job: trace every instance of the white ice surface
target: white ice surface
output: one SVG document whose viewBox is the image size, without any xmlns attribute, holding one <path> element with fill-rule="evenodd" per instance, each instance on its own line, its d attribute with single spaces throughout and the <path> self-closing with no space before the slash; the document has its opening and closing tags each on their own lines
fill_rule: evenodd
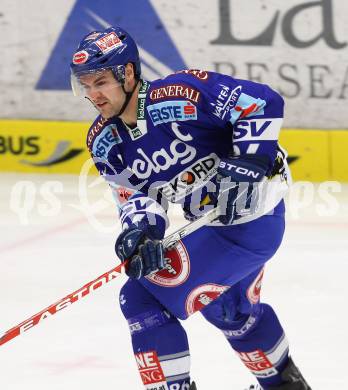
<svg viewBox="0 0 348 390">
<path fill-rule="evenodd" d="M 50 176 L 4 175 L 0 176 L 1 187 L 0 200 L 0 266 L 0 331 L 5 331 L 67 295 L 116 265 L 113 247 L 117 233 L 116 214 L 108 195 L 101 199 L 107 187 L 97 181 L 88 190 L 88 203 L 98 208 L 94 222 L 73 206 L 81 203 L 78 193 L 78 178 L 74 176 Z M 287 229 L 282 246 L 268 265 L 263 285 L 262 300 L 271 304 L 276 310 L 287 333 L 291 346 L 292 355 L 314 390 L 348 389 L 347 356 L 348 344 L 347 340 L 348 222 L 348 185 L 342 185 L 340 192 L 331 194 L 332 215 L 324 216 L 322 206 L 329 205 L 317 187 L 313 187 L 307 195 L 313 192 L 314 199 L 304 208 L 292 198 L 292 212 L 288 217 Z M 124 280 L 122 276 L 79 302 L 62 311 L 0 347 L 0 390 L 47 390 L 142 389 L 131 348 L 127 325 L 118 306 L 118 292 Z M 252 377 L 236 357 L 219 331 L 204 321 L 200 314 L 196 314 L 183 323 L 190 340 L 192 363 L 191 375 L 200 390 L 222 389 L 241 390 L 254 381 Z M 34 200 L 29 210 L 19 218 L 18 207 L 23 205 L 25 193 L 15 192 L 18 180 L 29 180 L 32 191 L 36 190 L 35 199 L 28 197 L 26 201 Z M 42 192 L 46 181 L 62 182 L 50 185 L 63 192 L 56 193 L 56 209 L 51 209 Z M 180 217 L 173 215 L 173 229 L 184 223 Z"/>
</svg>

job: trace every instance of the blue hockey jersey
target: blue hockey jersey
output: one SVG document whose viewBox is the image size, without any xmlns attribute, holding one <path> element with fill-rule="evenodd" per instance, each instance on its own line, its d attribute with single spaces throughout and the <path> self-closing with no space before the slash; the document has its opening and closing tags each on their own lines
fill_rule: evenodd
<svg viewBox="0 0 348 390">
<path fill-rule="evenodd" d="M 122 222 L 127 224 L 139 222 L 144 216 L 145 211 L 155 216 L 154 223 L 163 223 L 163 230 L 167 224 L 165 212 L 165 202 L 181 203 L 185 207 L 194 203 L 195 207 L 200 207 L 204 202 L 206 195 L 215 188 L 214 181 L 219 160 L 230 155 L 252 154 L 256 153 L 268 156 L 269 164 L 266 182 L 274 184 L 263 191 L 261 201 L 263 205 L 255 215 L 239 219 L 236 223 L 242 223 L 258 217 L 272 210 L 284 195 L 290 179 L 285 153 L 278 144 L 278 138 L 284 116 L 284 101 L 279 94 L 266 85 L 238 79 L 217 73 L 198 70 L 185 70 L 153 82 L 142 81 L 138 96 L 137 126 L 131 129 L 120 119 L 115 117 L 108 120 L 98 116 L 87 135 L 87 146 L 101 175 L 105 177 L 115 192 L 120 209 Z"/>
</svg>

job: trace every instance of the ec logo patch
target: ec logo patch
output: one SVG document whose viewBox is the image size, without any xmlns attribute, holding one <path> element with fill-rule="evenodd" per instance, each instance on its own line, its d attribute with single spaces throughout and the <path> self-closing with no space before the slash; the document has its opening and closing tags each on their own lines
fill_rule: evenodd
<svg viewBox="0 0 348 390">
<path fill-rule="evenodd" d="M 211 283 L 212 284 L 207 284 L 201 285 L 192 290 L 188 296 L 186 300 L 186 312 L 189 316 L 196 312 L 201 310 L 210 303 L 216 299 L 227 290 L 228 290 L 230 286 L 224 286 Z"/>
<path fill-rule="evenodd" d="M 189 256 L 183 243 L 180 241 L 175 247 L 171 249 L 166 252 L 166 268 L 153 274 L 146 276 L 146 278 L 153 283 L 159 285 L 163 287 L 175 287 L 180 285 L 186 281 L 189 276 L 190 272 L 190 265 Z"/>
</svg>

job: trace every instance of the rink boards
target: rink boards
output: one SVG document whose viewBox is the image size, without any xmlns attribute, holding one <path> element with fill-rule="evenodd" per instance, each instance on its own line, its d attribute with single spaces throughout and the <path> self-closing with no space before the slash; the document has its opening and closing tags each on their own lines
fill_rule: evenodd
<svg viewBox="0 0 348 390">
<path fill-rule="evenodd" d="M 23 120 L 0 120 L 0 156 L 1 160 L 0 171 L 5 172 L 54 173 L 79 174 L 84 164 L 90 157 L 85 145 L 85 139 L 90 123 L 86 122 L 66 122 Z M 348 181 L 348 160 L 345 156 L 348 146 L 348 131 L 337 129 L 324 130 L 316 129 L 282 129 L 280 143 L 289 152 L 289 159 L 294 179 L 316 181 L 331 180 Z M 91 173 L 97 173 L 91 164 L 86 164 Z"/>
</svg>

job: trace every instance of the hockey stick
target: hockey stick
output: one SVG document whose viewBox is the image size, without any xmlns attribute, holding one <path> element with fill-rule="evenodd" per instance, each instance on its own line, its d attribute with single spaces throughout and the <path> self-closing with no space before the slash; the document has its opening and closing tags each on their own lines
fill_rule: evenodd
<svg viewBox="0 0 348 390">
<path fill-rule="evenodd" d="M 123 269 L 127 262 L 128 261 L 120 264 L 114 268 L 95 279 L 89 282 L 82 287 L 24 321 L 5 332 L 0 339 L 0 346 L 6 343 L 16 337 L 22 334 L 39 323 L 43 320 L 53 315 L 85 297 L 97 289 L 113 280 L 123 273 Z M 195 231 L 206 224 L 211 222 L 219 216 L 219 208 L 214 208 L 202 216 L 194 221 L 187 224 L 165 238 L 162 241 L 165 248 L 170 248 L 177 242 Z"/>
</svg>

